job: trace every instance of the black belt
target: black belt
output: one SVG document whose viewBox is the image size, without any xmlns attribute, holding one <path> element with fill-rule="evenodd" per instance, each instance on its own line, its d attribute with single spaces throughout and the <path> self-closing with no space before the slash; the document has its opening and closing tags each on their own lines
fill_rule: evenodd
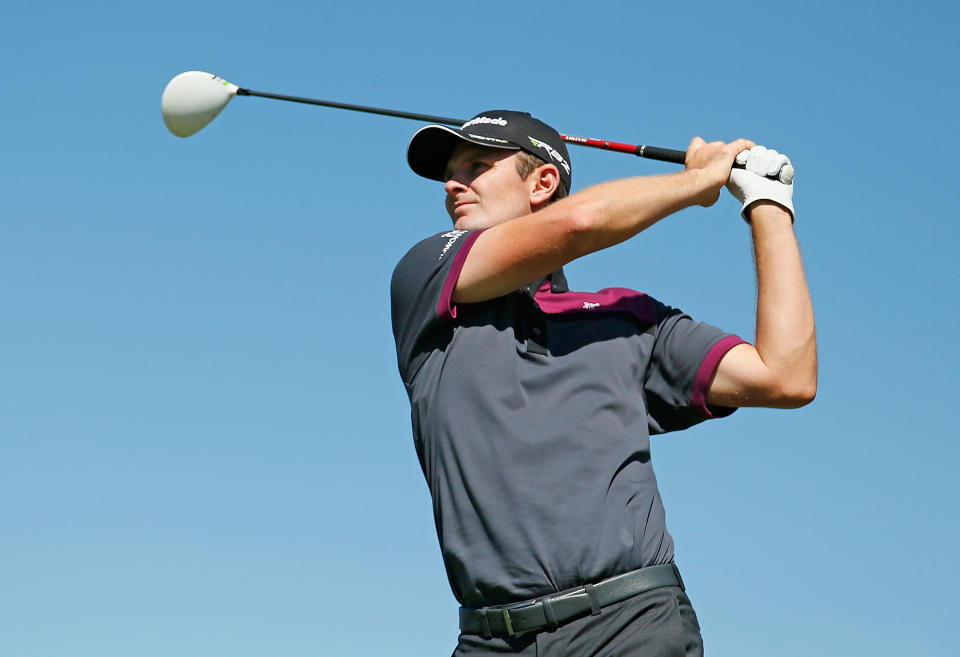
<svg viewBox="0 0 960 657">
<path fill-rule="evenodd" d="M 594 615 L 599 614 L 601 608 L 653 589 L 671 586 L 685 587 L 675 563 L 648 567 L 611 577 L 595 584 L 590 584 L 547 596 L 508 605 L 485 607 L 480 609 L 460 608 L 459 614 L 461 631 L 468 634 L 479 634 L 488 638 L 497 635 L 513 636 L 546 628 L 555 628 L 565 621 L 590 613 Z"/>
</svg>

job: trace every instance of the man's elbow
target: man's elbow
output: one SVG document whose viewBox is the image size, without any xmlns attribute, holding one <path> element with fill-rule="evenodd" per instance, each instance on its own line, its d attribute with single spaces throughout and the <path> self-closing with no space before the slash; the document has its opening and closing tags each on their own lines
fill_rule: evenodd
<svg viewBox="0 0 960 657">
<path fill-rule="evenodd" d="M 601 209 L 595 203 L 573 196 L 558 202 L 552 210 L 558 214 L 558 225 L 563 227 L 568 242 L 576 252 L 574 257 L 580 257 L 599 250 L 608 245 L 603 240 L 602 232 L 603 220 Z"/>
<path fill-rule="evenodd" d="M 790 409 L 799 408 L 808 405 L 815 399 L 817 392 L 817 381 L 815 375 L 814 377 L 801 379 L 797 380 L 793 379 L 785 381 L 777 388 L 774 398 L 775 406 L 779 408 Z"/>
</svg>

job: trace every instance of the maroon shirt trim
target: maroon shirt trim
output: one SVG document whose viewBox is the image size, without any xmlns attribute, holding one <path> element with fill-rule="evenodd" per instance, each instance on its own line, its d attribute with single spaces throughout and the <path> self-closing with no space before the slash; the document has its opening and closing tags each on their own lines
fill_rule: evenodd
<svg viewBox="0 0 960 657">
<path fill-rule="evenodd" d="M 549 282 L 545 282 L 535 296 L 535 300 L 543 312 L 550 314 L 584 313 L 610 311 L 628 312 L 644 320 L 652 322 L 656 321 L 656 314 L 650 298 L 645 294 L 624 288 L 606 288 L 594 293 L 582 292 L 566 292 L 555 294 L 550 291 Z"/>
<path fill-rule="evenodd" d="M 437 307 L 437 313 L 440 319 L 448 320 L 456 317 L 456 307 L 452 302 L 452 295 L 468 254 L 479 235 L 487 229 L 481 229 L 467 236 L 456 255 L 441 292 Z"/>
<path fill-rule="evenodd" d="M 710 350 L 702 362 L 695 379 L 691 402 L 692 404 L 704 418 L 709 419 L 726 416 L 733 412 L 734 408 L 710 406 L 705 402 L 710 382 L 721 360 L 729 350 L 738 345 L 747 342 L 737 336 L 728 336 L 715 344 Z"/>
</svg>

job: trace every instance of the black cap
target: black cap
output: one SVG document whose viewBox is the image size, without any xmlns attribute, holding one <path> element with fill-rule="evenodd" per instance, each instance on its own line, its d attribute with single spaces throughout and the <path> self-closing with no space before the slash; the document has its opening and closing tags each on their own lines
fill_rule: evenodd
<svg viewBox="0 0 960 657">
<path fill-rule="evenodd" d="M 557 166 L 561 179 L 569 192 L 571 184 L 571 171 L 570 160 L 565 143 L 557 131 L 528 113 L 505 110 L 488 110 L 477 115 L 457 129 L 441 125 L 429 125 L 418 130 L 411 139 L 407 154 L 408 162 L 415 173 L 432 180 L 444 181 L 445 169 L 454 148 L 463 141 L 489 147 L 516 150 L 523 150 Z"/>
</svg>

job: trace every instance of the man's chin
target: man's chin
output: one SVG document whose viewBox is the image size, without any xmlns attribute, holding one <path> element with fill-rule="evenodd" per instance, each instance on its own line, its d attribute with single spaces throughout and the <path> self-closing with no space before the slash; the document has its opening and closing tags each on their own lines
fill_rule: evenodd
<svg viewBox="0 0 960 657">
<path fill-rule="evenodd" d="M 473 230 L 487 227 L 487 225 L 483 222 L 481 218 L 469 216 L 454 217 L 454 228 L 461 230 Z"/>
</svg>

